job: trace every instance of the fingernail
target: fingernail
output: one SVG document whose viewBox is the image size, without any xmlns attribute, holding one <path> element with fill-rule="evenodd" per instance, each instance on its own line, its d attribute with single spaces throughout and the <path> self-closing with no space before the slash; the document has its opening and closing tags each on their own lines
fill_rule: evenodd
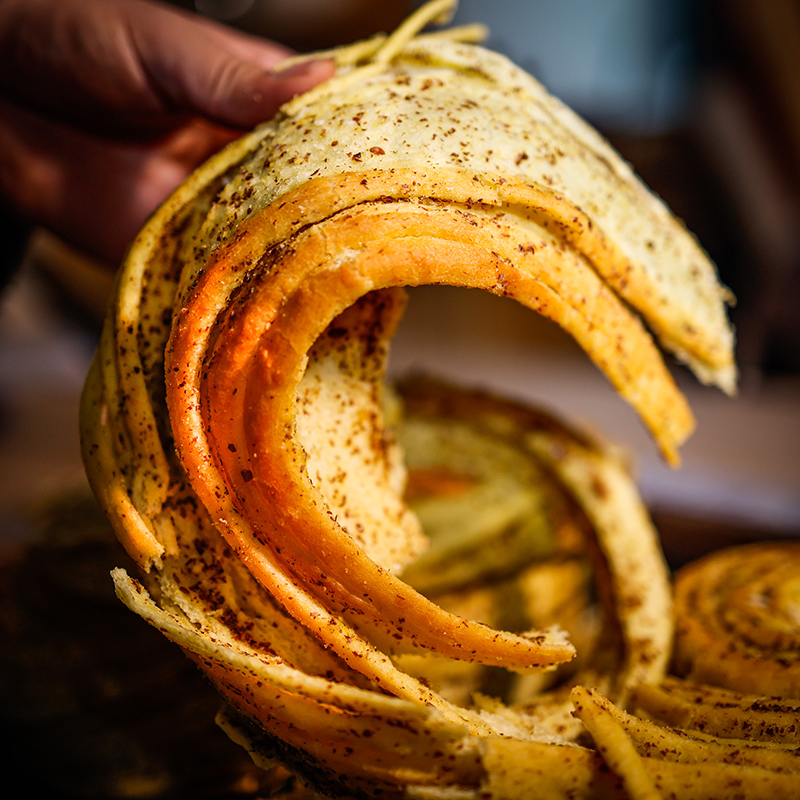
<svg viewBox="0 0 800 800">
<path fill-rule="evenodd" d="M 323 64 L 332 63 L 329 59 L 320 59 L 310 58 L 310 59 L 296 63 L 285 69 L 283 69 L 279 66 L 275 69 L 274 74 L 281 77 L 290 78 L 304 77 L 315 71 Z"/>
</svg>

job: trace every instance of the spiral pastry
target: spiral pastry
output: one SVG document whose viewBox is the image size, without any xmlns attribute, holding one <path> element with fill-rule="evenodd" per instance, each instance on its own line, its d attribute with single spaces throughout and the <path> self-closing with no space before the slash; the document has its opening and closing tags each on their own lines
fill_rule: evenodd
<svg viewBox="0 0 800 800">
<path fill-rule="evenodd" d="M 425 550 L 436 548 L 410 503 L 413 473 L 404 462 L 404 409 L 429 409 L 435 427 L 459 419 L 505 458 L 528 464 L 520 493 L 542 521 L 533 534 L 524 527 L 507 551 L 494 550 L 493 581 L 541 557 L 564 559 L 572 529 L 590 554 L 598 603 L 603 609 L 602 659 L 582 674 L 624 705 L 631 685 L 661 680 L 672 636 L 669 582 L 655 532 L 625 467 L 606 450 L 546 415 L 430 387 L 395 396 L 383 385 L 389 343 L 403 310 L 406 288 L 431 283 L 474 288 L 509 297 L 561 324 L 577 340 L 639 414 L 670 462 L 693 427 L 692 414 L 665 365 L 657 343 L 686 362 L 700 378 L 732 391 L 736 377 L 723 288 L 696 242 L 599 136 L 508 61 L 450 33 L 417 36 L 419 29 L 454 4 L 440 0 L 423 7 L 392 35 L 327 53 L 340 67 L 333 80 L 289 103 L 278 116 L 217 154 L 176 190 L 137 237 L 121 271 L 82 403 L 83 452 L 93 490 L 141 574 L 115 571 L 116 590 L 125 603 L 181 646 L 211 679 L 229 706 L 222 723 L 263 764 L 278 762 L 329 795 L 389 796 L 448 787 L 463 796 L 512 796 L 499 777 L 518 744 L 534 757 L 568 764 L 575 751 L 567 725 L 544 728 L 555 752 L 541 749 L 539 722 L 552 714 L 563 720 L 565 698 L 553 694 L 516 704 L 458 703 L 434 685 L 425 665 L 468 665 L 526 675 L 551 672 L 573 660 L 575 647 L 543 614 L 544 625 L 514 630 L 462 613 L 470 602 L 445 602 L 442 591 L 469 592 L 470 547 L 452 553 L 460 586 L 426 586 Z M 600 776 L 603 764 L 587 752 L 585 776 Z M 474 535 L 502 543 L 501 530 L 489 524 Z M 563 795 L 565 775 L 554 775 L 554 797 Z M 457 485 L 465 476 L 453 473 L 438 487 Z M 490 472 L 466 476 L 481 486 Z"/>
<path fill-rule="evenodd" d="M 799 543 L 786 541 L 734 546 L 711 554 L 682 568 L 676 575 L 674 586 L 676 634 L 672 673 L 659 683 L 643 684 L 632 691 L 636 716 L 628 715 L 596 695 L 585 691 L 578 695 L 588 727 L 596 727 L 599 739 L 612 744 L 614 761 L 623 765 L 629 783 L 652 788 L 645 760 L 653 758 L 679 762 L 687 766 L 703 764 L 707 773 L 694 786 L 705 796 L 753 796 L 796 797 L 800 792 L 800 735 L 798 731 L 798 657 L 800 653 L 798 602 Z"/>
<path fill-rule="evenodd" d="M 800 544 L 795 542 L 774 542 L 735 547 L 716 552 L 682 569 L 676 577 L 675 588 L 676 613 L 679 620 L 676 633 L 675 672 L 691 681 L 747 693 L 794 698 L 800 697 Z"/>
</svg>

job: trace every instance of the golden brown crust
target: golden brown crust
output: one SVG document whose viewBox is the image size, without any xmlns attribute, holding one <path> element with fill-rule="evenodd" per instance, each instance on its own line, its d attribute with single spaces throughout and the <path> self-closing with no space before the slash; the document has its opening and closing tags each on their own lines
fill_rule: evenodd
<svg viewBox="0 0 800 800">
<path fill-rule="evenodd" d="M 207 590 L 226 591 L 222 574 L 237 563 L 208 561 L 211 570 L 199 585 L 193 585 L 195 546 L 191 537 L 182 547 L 174 568 L 169 566 L 169 580 L 179 580 L 181 608 L 195 621 L 190 625 L 162 599 L 158 608 L 142 587 L 121 574 L 117 576 L 118 591 L 127 604 L 187 650 L 209 676 L 238 713 L 279 739 L 283 763 L 305 774 L 339 775 L 345 786 L 368 784 L 376 792 L 386 782 L 443 785 L 451 778 L 479 787 L 485 773 L 479 743 L 497 731 L 528 740 L 537 726 L 527 722 L 530 707 L 507 708 L 502 714 L 480 706 L 475 709 L 455 706 L 411 678 L 391 673 L 388 659 L 370 645 L 374 638 L 347 628 L 329 614 L 299 577 L 279 564 L 265 545 L 239 551 L 250 572 L 255 561 L 268 562 L 276 571 L 266 579 L 271 598 L 284 603 L 291 614 L 310 629 L 322 622 L 320 632 L 330 651 L 338 649 L 336 638 L 342 630 L 349 638 L 343 658 L 355 668 L 349 673 L 338 668 L 336 676 L 293 668 L 295 643 L 279 649 L 274 636 L 268 651 L 249 642 L 253 635 L 242 626 L 247 618 L 232 615 L 235 608 L 250 597 L 241 579 L 221 627 L 202 610 Z M 614 695 L 622 701 L 633 681 L 661 678 L 670 638 L 667 574 L 657 555 L 653 563 L 640 547 L 657 547 L 656 535 L 639 516 L 642 510 L 627 486 L 624 470 L 588 439 L 573 434 L 553 418 L 483 395 L 462 393 L 424 381 L 403 387 L 412 414 L 426 413 L 432 421 L 458 419 L 492 430 L 533 458 L 540 452 L 542 468 L 554 470 L 553 478 L 593 520 L 603 555 L 597 559 L 597 570 L 609 570 L 614 589 L 608 613 L 619 617 L 623 647 L 615 659 Z M 309 619 L 298 606 L 315 602 L 316 619 Z M 413 702 L 391 699 L 376 688 L 389 689 Z M 396 737 L 410 735 L 410 750 Z M 204 548 L 214 544 L 206 531 Z M 382 669 L 374 669 L 375 659 L 383 659 Z M 263 754 L 264 743 L 250 745 Z M 359 674 L 373 679 L 363 686 Z M 634 571 L 644 584 L 629 579 Z M 558 748 L 559 759 L 571 753 Z M 335 569 L 335 554 L 327 562 Z M 430 711 L 437 708 L 440 722 Z"/>
<path fill-rule="evenodd" d="M 313 179 L 239 225 L 233 241 L 217 252 L 185 302 L 178 325 L 202 327 L 214 318 L 234 289 L 253 274 L 242 270 L 243 263 L 282 274 L 270 280 L 270 296 L 259 302 L 287 304 L 293 291 L 302 291 L 310 304 L 311 274 L 319 270 L 335 285 L 339 279 L 328 276 L 330 262 L 354 281 L 361 262 L 362 284 L 354 286 L 348 299 L 333 305 L 332 285 L 316 292 L 320 308 L 308 310 L 308 317 L 318 323 L 323 307 L 329 321 L 360 295 L 377 288 L 435 283 L 474 287 L 513 298 L 555 321 L 571 333 L 619 391 L 639 411 L 669 461 L 677 462 L 677 448 L 693 430 L 695 420 L 642 324 L 597 275 L 594 266 L 602 262 L 622 271 L 632 267 L 569 201 L 542 187 L 453 169 L 431 170 L 402 169 L 349 174 Z M 215 299 L 212 307 L 197 299 L 203 293 Z M 383 246 L 393 246 L 392 262 Z M 349 264 L 339 263 L 343 253 L 351 259 Z M 195 337 L 191 344 L 195 351 L 201 346 Z M 314 337 L 325 327 L 317 324 Z"/>
<path fill-rule="evenodd" d="M 82 406 L 84 450 L 91 483 L 129 551 L 143 570 L 141 582 L 117 570 L 114 581 L 124 602 L 184 649 L 207 673 L 242 721 L 241 734 L 261 755 L 356 795 L 427 790 L 506 797 L 504 737 L 527 745 L 541 764 L 566 766 L 579 748 L 538 751 L 538 719 L 557 716 L 562 741 L 577 734 L 565 724 L 566 695 L 548 696 L 538 705 L 498 708 L 486 699 L 459 706 L 404 666 L 406 657 L 541 672 L 572 658 L 573 650 L 560 630 L 497 630 L 441 607 L 397 577 L 423 550 L 427 537 L 403 496 L 405 474 L 383 387 L 387 348 L 403 306 L 403 287 L 442 283 L 508 296 L 555 321 L 570 332 L 642 418 L 671 462 L 694 423 L 648 329 L 704 377 L 729 388 L 735 372 L 721 294 L 713 268 L 691 238 L 605 144 L 529 78 L 498 57 L 444 40 L 408 42 L 404 31 L 379 43 L 337 54 L 341 73 L 329 84 L 287 105 L 282 114 L 217 155 L 179 188 L 140 233 L 122 271 Z M 633 683 L 660 680 L 668 654 L 672 621 L 666 571 L 654 531 L 628 473 L 611 455 L 558 425 L 537 429 L 524 414 L 498 401 L 494 418 L 513 430 L 524 458 L 533 460 L 575 518 L 575 530 L 592 530 L 599 592 L 609 610 L 602 664 L 580 674 L 624 704 Z M 602 785 L 603 766 L 590 753 L 582 770 L 554 778 Z M 424 14 L 451 6 L 438 0 Z"/>
<path fill-rule="evenodd" d="M 422 37 L 399 48 L 389 42 L 361 62 L 344 60 L 338 78 L 287 104 L 286 115 L 265 132 L 263 145 L 255 149 L 223 196 L 240 221 L 316 176 L 327 177 L 353 171 L 418 168 L 422 152 L 428 169 L 456 168 L 470 175 L 494 175 L 544 187 L 568 201 L 563 230 L 586 228 L 601 231 L 625 259 L 599 259 L 594 266 L 603 279 L 643 317 L 665 347 L 687 361 L 701 378 L 732 391 L 735 385 L 732 332 L 723 312 L 727 293 L 718 283 L 714 268 L 695 240 L 656 197 L 649 192 L 606 141 L 531 78 L 498 55 L 472 46 Z M 212 237 L 231 212 L 214 220 L 207 231 Z"/>
</svg>

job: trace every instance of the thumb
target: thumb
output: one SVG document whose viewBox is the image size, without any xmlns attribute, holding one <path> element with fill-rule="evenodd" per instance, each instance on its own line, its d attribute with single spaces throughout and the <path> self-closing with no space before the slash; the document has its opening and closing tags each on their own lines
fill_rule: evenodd
<svg viewBox="0 0 800 800">
<path fill-rule="evenodd" d="M 135 28 L 132 32 L 137 44 L 138 56 L 153 88 L 174 111 L 193 113 L 229 127 L 248 128 L 272 117 L 284 102 L 324 81 L 334 73 L 334 65 L 329 59 L 311 59 L 286 70 L 276 69 L 291 51 L 273 42 L 244 34 L 200 18 L 187 19 L 174 14 L 162 17 L 162 24 L 156 32 L 150 25 L 145 36 L 137 37 Z"/>
<path fill-rule="evenodd" d="M 185 103 L 203 116 L 228 127 L 239 128 L 249 128 L 271 118 L 283 103 L 323 82 L 334 73 L 334 65 L 328 60 L 312 60 L 297 64 L 286 70 L 267 71 L 251 62 L 233 59 L 226 63 L 220 63 L 193 77 L 186 89 L 189 94 Z"/>
<path fill-rule="evenodd" d="M 284 101 L 324 80 L 335 71 L 331 62 L 319 60 L 285 72 L 273 71 L 292 51 L 268 40 L 251 36 L 171 6 L 149 0 L 0 0 L 0 91 L 24 105 L 85 129 L 107 131 L 172 128 L 187 115 L 203 117 L 228 127 L 247 128 L 271 117 Z"/>
</svg>

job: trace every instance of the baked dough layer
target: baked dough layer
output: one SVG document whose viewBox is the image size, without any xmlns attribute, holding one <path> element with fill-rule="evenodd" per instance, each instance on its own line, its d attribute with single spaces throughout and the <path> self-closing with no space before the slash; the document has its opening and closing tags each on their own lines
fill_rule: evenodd
<svg viewBox="0 0 800 800">
<path fill-rule="evenodd" d="M 555 626 L 509 632 L 446 609 L 402 579 L 427 547 L 427 537 L 405 496 L 406 472 L 383 381 L 389 342 L 403 309 L 405 287 L 439 283 L 487 291 L 514 299 L 566 328 L 638 412 L 667 459 L 673 462 L 694 421 L 659 352 L 659 345 L 683 358 L 700 377 L 732 391 L 735 375 L 724 290 L 696 242 L 602 140 L 530 78 L 497 54 L 440 36 L 410 38 L 405 27 L 386 39 L 332 52 L 340 71 L 330 83 L 289 103 L 276 118 L 229 146 L 193 174 L 155 214 L 134 243 L 121 272 L 82 403 L 83 449 L 92 487 L 142 575 L 114 574 L 118 593 L 125 603 L 179 644 L 209 676 L 234 710 L 225 725 L 263 760 L 266 753 L 331 790 L 364 794 L 424 786 L 501 790 L 508 739 L 563 765 L 579 750 L 538 751 L 542 732 L 563 744 L 573 736 L 566 696 L 555 693 L 517 706 L 454 703 L 406 665 L 418 659 L 540 674 L 570 661 L 575 649 Z M 614 656 L 585 677 L 623 705 L 633 684 L 661 679 L 668 658 L 672 619 L 667 576 L 654 529 L 623 465 L 610 453 L 560 424 L 498 402 L 489 415 L 550 476 L 577 519 L 592 532 L 600 590 L 606 598 Z M 586 777 L 597 781 L 604 767 L 592 754 L 582 754 Z M 486 408 L 472 398 L 468 418 Z M 435 1 L 423 15 L 451 4 Z"/>
</svg>

